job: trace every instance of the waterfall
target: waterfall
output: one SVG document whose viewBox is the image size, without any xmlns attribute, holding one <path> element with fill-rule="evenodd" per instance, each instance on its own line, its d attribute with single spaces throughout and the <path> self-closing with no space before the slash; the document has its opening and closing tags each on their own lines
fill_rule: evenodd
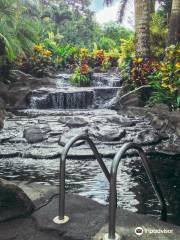
<svg viewBox="0 0 180 240">
<path fill-rule="evenodd" d="M 39 109 L 49 109 L 47 108 L 56 109 L 85 109 L 92 108 L 94 101 L 94 91 L 89 90 L 89 91 L 84 90 L 82 91 L 70 91 L 64 92 L 66 91 L 50 92 L 49 93 L 43 95 L 38 93 L 37 91 L 33 94 L 30 100 L 30 108 Z"/>
<path fill-rule="evenodd" d="M 110 75 L 106 73 L 94 73 L 93 77 L 92 86 L 88 87 L 75 87 L 71 86 L 68 80 L 69 75 L 62 74 L 58 75 L 56 88 L 49 88 L 47 87 L 32 91 L 29 101 L 28 106 L 33 109 L 84 109 L 101 108 L 114 97 L 116 96 L 117 92 L 121 87 L 121 81 L 120 77 L 116 74 L 112 74 Z"/>
</svg>

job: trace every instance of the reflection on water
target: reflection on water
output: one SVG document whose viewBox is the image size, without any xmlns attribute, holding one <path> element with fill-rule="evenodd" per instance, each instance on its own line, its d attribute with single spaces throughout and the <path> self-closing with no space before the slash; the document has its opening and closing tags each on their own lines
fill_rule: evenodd
<svg viewBox="0 0 180 240">
<path fill-rule="evenodd" d="M 142 166 L 138 158 L 134 157 L 135 158 L 126 158 L 120 166 L 118 172 L 118 181 L 117 185 L 118 193 L 118 205 L 131 211 L 160 216 L 160 210 L 159 204 Z M 69 191 L 93 198 L 99 202 L 106 204 L 108 203 L 108 191 L 109 185 L 96 161 L 94 160 L 88 160 L 84 161 L 80 160 L 67 160 L 66 189 Z M 45 184 L 58 185 L 58 176 L 59 160 L 43 160 L 23 159 L 15 158 L 17 159 L 1 160 L 0 165 L 0 176 L 9 180 L 16 180 L 41 183 Z M 154 156 L 150 156 L 149 161 L 150 165 L 156 176 L 168 203 L 168 213 L 170 221 L 180 225 L 180 157 Z M 105 163 L 109 169 L 111 164 L 111 159 L 106 159 Z"/>
</svg>

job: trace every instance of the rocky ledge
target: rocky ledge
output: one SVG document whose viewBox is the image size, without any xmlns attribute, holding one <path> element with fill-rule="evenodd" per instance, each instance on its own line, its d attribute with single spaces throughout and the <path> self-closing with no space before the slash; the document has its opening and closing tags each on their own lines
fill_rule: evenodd
<svg viewBox="0 0 180 240">
<path fill-rule="evenodd" d="M 11 70 L 9 78 L 10 79 L 8 83 L 6 83 L 0 82 L 0 95 L 3 101 L 6 105 L 6 108 L 22 108 L 26 107 L 26 98 L 29 92 L 35 89 L 39 88 L 43 86 L 51 86 L 49 87 L 55 86 L 54 79 L 49 77 L 43 78 L 36 78 L 30 75 L 17 70 Z"/>
<path fill-rule="evenodd" d="M 156 150 L 163 153 L 173 155 L 180 154 L 180 110 L 178 110 L 170 112 L 167 106 L 163 104 L 158 104 L 151 108 L 145 107 L 135 107 L 131 106 L 127 107 L 126 111 L 125 112 L 130 115 L 133 116 L 133 115 L 138 116 L 143 116 L 147 117 L 150 121 L 151 126 L 156 130 L 158 134 L 165 137 L 166 139 L 160 144 L 162 145 L 157 146 Z"/>
<path fill-rule="evenodd" d="M 58 225 L 53 222 L 53 218 L 58 215 L 58 201 L 57 190 L 50 186 L 46 186 L 35 184 L 28 184 L 20 182 L 20 185 L 29 197 L 33 199 L 36 206 L 36 209 L 30 218 L 20 218 L 0 223 L 0 240 L 6 240 L 10 239 L 19 240 L 31 240 L 29 239 L 39 240 L 102 240 L 105 233 L 108 233 L 108 207 L 100 204 L 90 199 L 82 197 L 78 195 L 66 194 L 66 213 L 69 217 L 70 221 L 63 225 Z M 161 221 L 153 217 L 142 215 L 118 208 L 117 210 L 116 225 L 117 223 L 116 229 L 117 233 L 124 239 L 129 240 L 138 240 L 139 236 L 135 234 L 135 228 L 140 227 L 144 230 L 144 234 L 140 236 L 142 240 L 163 240 L 161 239 L 175 240 L 179 239 L 180 231 L 180 227 L 167 223 Z M 155 234 L 156 231 L 161 231 L 161 234 Z"/>
<path fill-rule="evenodd" d="M 121 90 L 117 92 L 116 97 L 111 100 L 107 105 L 107 108 L 117 110 L 120 115 L 125 114 L 132 116 L 143 116 L 150 120 L 150 125 L 157 131 L 157 135 L 164 136 L 165 140 L 163 143 L 156 148 L 156 151 L 167 154 L 173 155 L 180 154 L 180 110 L 170 112 L 168 106 L 164 104 L 158 104 L 153 107 L 146 107 L 148 100 L 152 93 L 152 90 L 150 86 L 142 86 L 132 91 L 128 91 L 128 87 L 124 84 Z"/>
</svg>

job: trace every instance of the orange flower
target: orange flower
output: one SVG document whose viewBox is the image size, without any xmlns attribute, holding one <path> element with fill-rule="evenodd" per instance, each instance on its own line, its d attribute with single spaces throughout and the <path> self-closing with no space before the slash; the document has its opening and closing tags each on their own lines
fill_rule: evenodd
<svg viewBox="0 0 180 240">
<path fill-rule="evenodd" d="M 89 66 L 86 64 L 82 64 L 81 67 L 81 73 L 84 74 L 88 74 L 89 72 Z"/>
</svg>

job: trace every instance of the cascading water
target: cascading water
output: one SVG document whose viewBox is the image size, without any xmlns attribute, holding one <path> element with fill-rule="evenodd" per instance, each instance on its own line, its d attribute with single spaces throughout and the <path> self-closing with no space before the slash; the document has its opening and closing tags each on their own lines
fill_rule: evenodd
<svg viewBox="0 0 180 240">
<path fill-rule="evenodd" d="M 56 80 L 57 84 L 56 83 L 56 88 L 44 88 L 36 90 L 32 92 L 28 106 L 33 109 L 84 109 L 101 108 L 108 101 L 114 97 L 120 88 L 120 79 L 116 76 L 110 76 L 100 73 L 102 74 L 95 74 L 93 78 L 93 82 L 91 87 L 79 87 L 81 88 L 71 86 L 68 81 L 68 77 L 66 73 L 65 77 L 63 74 L 58 76 Z M 70 74 L 69 77 L 70 79 Z"/>
</svg>

